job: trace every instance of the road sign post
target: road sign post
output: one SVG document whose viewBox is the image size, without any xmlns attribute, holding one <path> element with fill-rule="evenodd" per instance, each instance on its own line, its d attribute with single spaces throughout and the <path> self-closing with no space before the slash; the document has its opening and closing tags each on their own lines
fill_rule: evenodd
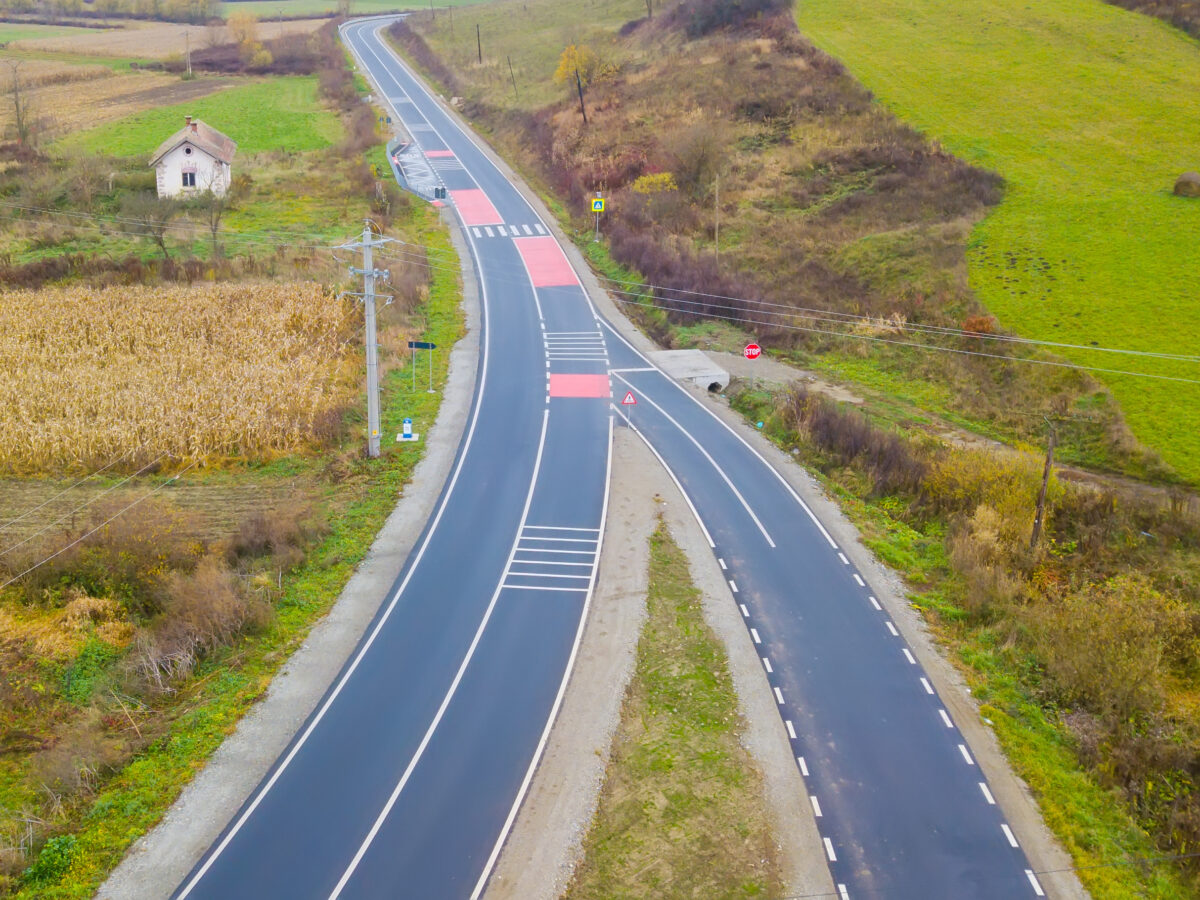
<svg viewBox="0 0 1200 900">
<path fill-rule="evenodd" d="M 434 393 L 432 378 L 432 351 L 436 349 L 436 344 L 432 342 L 420 341 L 409 341 L 408 346 L 412 353 L 413 390 L 416 391 L 416 358 L 415 354 L 418 349 L 429 351 L 429 374 L 428 393 Z"/>
<path fill-rule="evenodd" d="M 592 210 L 594 214 L 595 220 L 594 242 L 598 242 L 599 238 L 599 224 L 600 216 L 605 210 L 606 202 L 602 195 L 602 193 L 598 191 L 592 201 Z"/>
<path fill-rule="evenodd" d="M 624 409 L 627 427 L 632 427 L 632 407 L 637 404 L 637 400 L 632 391 L 627 391 L 621 402 Z"/>
<path fill-rule="evenodd" d="M 749 360 L 754 360 L 760 357 L 762 351 L 760 346 L 756 343 L 749 343 L 744 349 L 744 357 Z"/>
</svg>

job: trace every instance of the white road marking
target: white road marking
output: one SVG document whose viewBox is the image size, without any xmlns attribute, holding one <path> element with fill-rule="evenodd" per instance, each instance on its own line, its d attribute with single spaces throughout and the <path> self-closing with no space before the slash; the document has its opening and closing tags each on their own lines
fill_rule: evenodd
<svg viewBox="0 0 1200 900">
<path fill-rule="evenodd" d="M 503 589 L 503 580 L 497 586 L 463 659 L 435 715 L 402 775 L 360 846 L 330 895 L 329 900 L 337 900 L 372 843 L 415 769 L 454 696 L 468 666 L 477 648 Z M 528 492 L 516 534 L 505 567 L 506 572 L 517 552 L 520 537 L 529 513 L 540 468 L 548 425 L 549 410 L 544 413 L 540 440 Z"/>
<path fill-rule="evenodd" d="M 899 636 L 899 633 L 895 626 L 891 621 L 888 621 L 885 623 L 890 633 L 894 636 Z"/>
<path fill-rule="evenodd" d="M 505 227 L 501 225 L 496 226 L 497 231 L 500 236 L 508 236 Z"/>
<path fill-rule="evenodd" d="M 779 687 L 774 687 L 773 689 L 778 703 L 782 705 L 785 702 L 781 691 Z"/>
<path fill-rule="evenodd" d="M 770 662 L 769 658 L 765 657 L 762 657 L 762 661 L 765 669 L 768 674 L 773 673 L 773 669 Z"/>
<path fill-rule="evenodd" d="M 1002 823 L 1001 826 L 1007 840 L 1012 848 L 1019 848 L 1018 842 L 1010 828 L 1006 823 Z"/>
<path fill-rule="evenodd" d="M 1032 870 L 1026 869 L 1025 873 L 1035 892 L 1036 896 L 1044 898 L 1045 894 L 1036 876 Z"/>
<path fill-rule="evenodd" d="M 796 732 L 792 723 L 790 720 L 786 720 L 785 725 L 791 739 L 796 739 Z"/>
<path fill-rule="evenodd" d="M 595 534 L 600 533 L 598 529 L 578 527 L 554 526 L 530 525 L 526 525 L 524 531 L 537 530 L 544 530 L 568 532 L 578 532 Z"/>
<path fill-rule="evenodd" d="M 495 237 L 494 233 L 491 227 L 484 226 L 484 229 L 487 237 Z"/>
<path fill-rule="evenodd" d="M 621 368 L 611 369 L 610 372 L 615 374 L 628 373 L 651 372 L 659 371 L 657 369 L 644 367 L 642 368 Z"/>
<path fill-rule="evenodd" d="M 591 575 L 554 574 L 514 571 L 510 571 L 509 576 L 563 579 L 575 579 L 590 580 Z"/>
<path fill-rule="evenodd" d="M 526 235 L 532 235 L 533 231 L 531 230 L 529 225 L 523 225 L 521 226 L 524 231 Z"/>
<path fill-rule="evenodd" d="M 798 755 L 797 760 L 802 776 L 809 777 L 809 772 L 804 757 Z"/>
<path fill-rule="evenodd" d="M 912 653 L 906 648 L 904 648 L 903 652 L 908 662 L 913 665 L 918 664 Z"/>
<path fill-rule="evenodd" d="M 511 590 L 529 590 L 555 592 L 581 592 L 586 593 L 588 588 L 581 587 L 555 587 L 539 586 L 519 584 L 511 584 L 505 583 L 501 587 Z"/>
<path fill-rule="evenodd" d="M 921 683 L 925 690 L 927 694 L 933 695 L 935 692 L 931 685 L 925 677 L 920 678 Z"/>
<path fill-rule="evenodd" d="M 718 473 L 739 501 L 756 525 L 771 548 L 775 548 L 776 544 L 748 503 L 729 477 L 703 445 L 676 420 L 642 390 L 642 398 L 657 410 L 692 442 Z M 634 385 L 622 376 L 617 377 L 632 389 Z"/>
<path fill-rule="evenodd" d="M 531 564 L 543 566 L 561 566 L 582 567 L 591 568 L 594 563 L 588 562 L 562 562 L 546 561 L 531 559 L 514 559 L 513 564 Z"/>
<path fill-rule="evenodd" d="M 734 580 L 730 579 L 728 582 L 733 593 L 737 593 L 739 592 L 736 584 Z"/>
<path fill-rule="evenodd" d="M 534 227 L 538 234 L 544 235 L 548 234 L 547 233 L 546 229 L 540 224 L 535 224 Z"/>
<path fill-rule="evenodd" d="M 483 235 L 479 227 L 473 227 L 472 230 L 476 238 L 482 238 Z"/>
<path fill-rule="evenodd" d="M 818 799 L 815 795 L 811 795 L 810 800 L 813 808 L 814 816 L 820 818 L 823 814 Z"/>
<path fill-rule="evenodd" d="M 850 900 L 850 896 L 845 884 L 839 883 L 837 886 L 839 894 L 839 900 Z"/>
<path fill-rule="evenodd" d="M 958 748 L 962 756 L 968 765 L 974 766 L 975 764 L 968 750 L 964 744 L 959 744 Z"/>
<path fill-rule="evenodd" d="M 944 723 L 947 728 L 954 728 L 952 721 L 944 709 L 939 709 L 939 714 Z"/>
<path fill-rule="evenodd" d="M 841 561 L 844 565 L 849 565 L 849 561 L 843 552 L 838 552 L 838 556 Z"/>
<path fill-rule="evenodd" d="M 869 599 L 873 606 L 877 611 L 881 611 L 882 608 L 879 602 L 874 595 L 870 595 Z"/>
<path fill-rule="evenodd" d="M 853 576 L 858 585 L 862 587 L 866 586 L 864 581 L 858 573 L 854 573 Z"/>
<path fill-rule="evenodd" d="M 756 644 L 761 644 L 761 639 L 756 629 L 752 628 L 751 627 L 750 631 L 752 638 Z"/>
<path fill-rule="evenodd" d="M 749 613 L 748 609 L 745 604 L 739 604 L 740 609 L 744 617 L 747 618 L 749 617 Z"/>
<path fill-rule="evenodd" d="M 718 561 L 722 570 L 725 571 L 727 570 L 727 566 L 725 562 L 722 558 L 718 558 Z"/>
<path fill-rule="evenodd" d="M 826 836 L 823 840 L 828 858 L 831 863 L 837 860 L 831 840 Z"/>
<path fill-rule="evenodd" d="M 987 785 L 984 781 L 978 784 L 985 799 L 989 805 L 995 805 L 996 802 Z"/>
</svg>

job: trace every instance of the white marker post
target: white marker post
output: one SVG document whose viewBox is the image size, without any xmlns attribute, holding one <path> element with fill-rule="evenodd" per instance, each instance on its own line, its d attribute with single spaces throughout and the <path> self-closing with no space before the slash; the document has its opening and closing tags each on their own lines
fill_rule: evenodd
<svg viewBox="0 0 1200 900">
<path fill-rule="evenodd" d="M 420 434 L 413 434 L 413 420 L 409 417 L 403 418 L 402 429 L 402 433 L 397 436 L 397 442 L 414 442 L 419 440 Z"/>
</svg>

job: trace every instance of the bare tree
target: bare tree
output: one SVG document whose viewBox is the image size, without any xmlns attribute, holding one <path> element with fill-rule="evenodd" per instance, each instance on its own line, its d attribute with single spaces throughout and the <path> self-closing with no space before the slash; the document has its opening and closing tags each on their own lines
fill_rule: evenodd
<svg viewBox="0 0 1200 900">
<path fill-rule="evenodd" d="M 21 60 L 13 60 L 8 62 L 11 70 L 10 93 L 14 117 L 14 128 L 18 142 L 25 146 L 32 146 L 37 133 L 37 120 L 29 98 L 29 92 L 22 83 L 20 72 Z"/>
<path fill-rule="evenodd" d="M 147 191 L 125 196 L 121 204 L 121 211 L 129 230 L 148 239 L 159 248 L 166 260 L 171 260 L 165 239 L 172 221 L 179 211 L 180 206 L 177 200 L 170 198 L 159 198 L 154 192 Z"/>
</svg>

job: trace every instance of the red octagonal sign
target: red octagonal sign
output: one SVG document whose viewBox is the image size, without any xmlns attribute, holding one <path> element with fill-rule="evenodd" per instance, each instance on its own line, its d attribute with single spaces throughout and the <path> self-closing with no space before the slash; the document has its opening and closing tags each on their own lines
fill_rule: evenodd
<svg viewBox="0 0 1200 900">
<path fill-rule="evenodd" d="M 744 355 L 747 359 L 752 360 L 756 359 L 760 356 L 762 351 L 760 346 L 755 343 L 749 343 L 744 350 Z"/>
</svg>

